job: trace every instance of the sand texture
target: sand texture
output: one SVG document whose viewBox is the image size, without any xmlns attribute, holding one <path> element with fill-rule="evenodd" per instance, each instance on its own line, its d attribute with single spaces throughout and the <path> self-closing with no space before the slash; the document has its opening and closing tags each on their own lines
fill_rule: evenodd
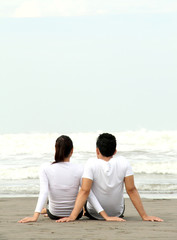
<svg viewBox="0 0 177 240">
<path fill-rule="evenodd" d="M 125 216 L 126 222 L 111 222 L 90 220 L 84 216 L 81 220 L 69 223 L 57 223 L 41 215 L 37 222 L 33 223 L 26 223 L 24 224 L 16 222 L 25 216 L 32 216 L 37 200 L 36 198 L 1 198 L 0 201 L 1 216 L 0 221 L 0 240 L 28 239 L 29 240 L 36 239 L 34 240 L 43 239 L 65 239 L 90 240 L 94 239 L 99 240 L 107 239 L 114 240 L 122 239 L 126 240 L 141 239 L 172 239 L 177 240 L 177 199 L 171 200 L 151 200 L 143 199 L 143 203 L 146 211 L 149 215 L 154 215 L 163 218 L 165 222 L 143 222 L 135 209 L 129 199 L 126 199 L 126 205 Z"/>
</svg>

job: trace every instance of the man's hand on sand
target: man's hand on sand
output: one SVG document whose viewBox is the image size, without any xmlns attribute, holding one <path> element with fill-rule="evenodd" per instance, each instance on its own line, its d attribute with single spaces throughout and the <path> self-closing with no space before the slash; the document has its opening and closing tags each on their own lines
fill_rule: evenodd
<svg viewBox="0 0 177 240">
<path fill-rule="evenodd" d="M 154 222 L 154 221 L 159 222 L 163 222 L 164 220 L 158 217 L 152 216 L 147 216 L 142 218 L 144 222 L 145 221 L 149 221 Z"/>
</svg>

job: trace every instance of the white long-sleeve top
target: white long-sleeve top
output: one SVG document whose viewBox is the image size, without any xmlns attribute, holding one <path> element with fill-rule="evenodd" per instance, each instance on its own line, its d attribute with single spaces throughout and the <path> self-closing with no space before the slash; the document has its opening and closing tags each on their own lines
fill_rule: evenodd
<svg viewBox="0 0 177 240">
<path fill-rule="evenodd" d="M 40 191 L 38 200 L 35 211 L 40 213 L 48 197 L 49 201 L 49 210 L 53 215 L 62 217 L 69 216 L 73 209 L 78 192 L 81 185 L 81 181 L 83 172 L 83 168 L 81 165 L 68 162 L 61 162 L 53 164 L 48 163 L 41 166 L 39 174 L 40 180 Z M 91 191 L 89 195 L 88 199 L 95 207 L 98 212 L 103 210 L 92 191 Z"/>
<path fill-rule="evenodd" d="M 83 171 L 83 167 L 79 165 L 68 162 L 60 162 L 53 164 L 45 164 L 41 166 L 39 175 L 40 179 L 40 192 L 35 212 L 41 212 L 42 209 L 48 197 L 49 199 L 49 210 L 53 215 L 58 216 L 69 216 L 74 206 L 76 197 L 78 193 L 82 175 Z"/>
</svg>

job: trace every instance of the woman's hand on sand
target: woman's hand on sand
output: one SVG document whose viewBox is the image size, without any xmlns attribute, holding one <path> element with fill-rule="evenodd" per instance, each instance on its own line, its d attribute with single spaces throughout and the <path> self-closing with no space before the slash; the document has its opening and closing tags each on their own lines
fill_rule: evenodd
<svg viewBox="0 0 177 240">
<path fill-rule="evenodd" d="M 63 217 L 65 218 L 61 218 L 57 220 L 55 221 L 57 222 L 71 222 L 76 220 L 70 217 Z"/>
<path fill-rule="evenodd" d="M 22 223 L 35 222 L 37 221 L 40 214 L 41 213 L 35 212 L 33 216 L 34 217 L 26 217 L 24 218 L 17 222 Z"/>
<path fill-rule="evenodd" d="M 37 221 L 37 219 L 33 217 L 26 217 L 24 218 L 19 221 L 18 222 L 18 223 L 22 223 L 35 222 Z"/>
<path fill-rule="evenodd" d="M 111 221 L 122 222 L 127 221 L 119 217 L 115 216 L 108 216 L 106 212 L 103 210 L 102 211 L 98 213 L 107 221 Z"/>
<path fill-rule="evenodd" d="M 159 222 L 163 222 L 163 219 L 159 218 L 160 217 L 151 216 L 147 216 L 142 218 L 144 222 L 145 221 L 149 221 L 154 222 L 154 221 Z"/>
<path fill-rule="evenodd" d="M 112 221 L 121 222 L 125 222 L 127 220 L 122 219 L 124 218 L 114 217 L 108 217 L 104 220 L 108 221 Z"/>
</svg>

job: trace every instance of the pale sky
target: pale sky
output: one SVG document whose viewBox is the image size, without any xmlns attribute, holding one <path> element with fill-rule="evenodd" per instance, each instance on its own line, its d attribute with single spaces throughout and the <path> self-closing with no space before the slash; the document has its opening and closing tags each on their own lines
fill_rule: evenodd
<svg viewBox="0 0 177 240">
<path fill-rule="evenodd" d="M 28 17 L 47 17 L 70 16 L 90 16 L 97 15 L 116 14 L 125 13 L 123 14 L 138 13 L 173 13 L 177 12 L 177 1 L 175 0 L 129 0 L 0 0 L 0 17 L 13 17 L 17 18 Z"/>
<path fill-rule="evenodd" d="M 106 131 L 116 131 L 137 130 L 143 128 L 151 130 L 177 130 L 177 20 L 177 1 L 149 0 L 140 1 L 86 0 L 0 0 L 0 64 L 1 68 L 0 75 L 0 133 L 43 132 L 84 132 L 101 130 Z"/>
</svg>

